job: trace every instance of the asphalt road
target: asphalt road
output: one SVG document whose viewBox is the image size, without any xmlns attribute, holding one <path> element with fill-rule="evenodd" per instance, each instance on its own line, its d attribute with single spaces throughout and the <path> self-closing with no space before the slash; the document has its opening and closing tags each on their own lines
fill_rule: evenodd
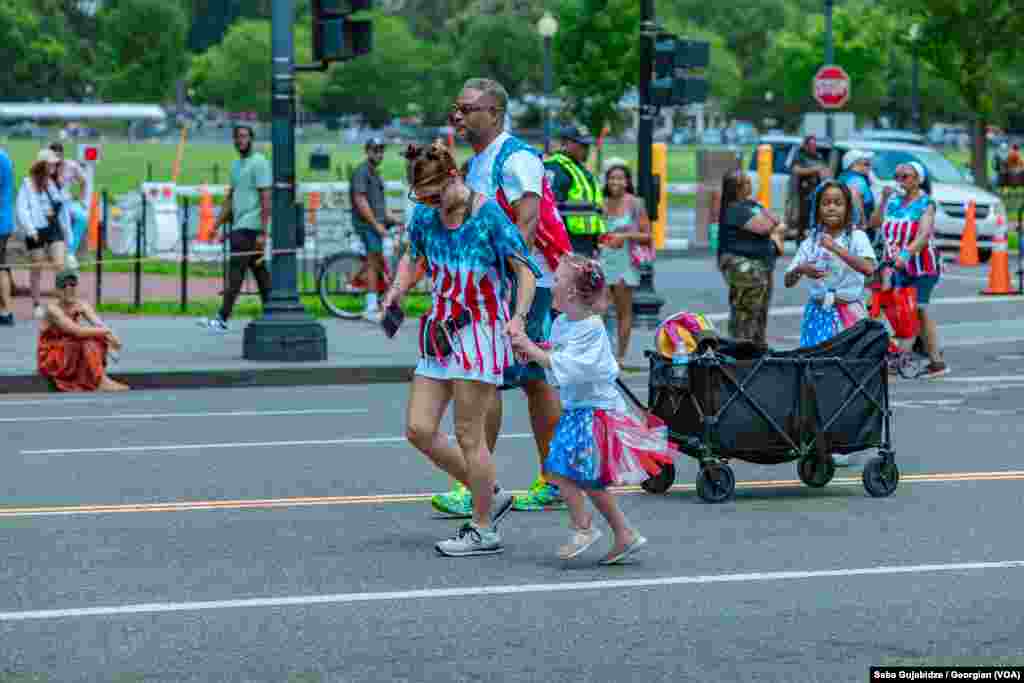
<svg viewBox="0 0 1024 683">
<path fill-rule="evenodd" d="M 941 381 L 897 381 L 893 388 L 896 457 L 903 479 L 892 498 L 872 499 L 862 489 L 859 468 L 841 469 L 830 486 L 816 491 L 797 483 L 794 464 L 765 467 L 734 463 L 739 485 L 735 501 L 706 505 L 693 492 L 694 463 L 680 461 L 677 483 L 664 497 L 625 490 L 622 507 L 651 543 L 632 565 L 608 569 L 594 565 L 604 547 L 568 564 L 553 556 L 568 534 L 564 512 L 513 513 L 502 526 L 507 548 L 503 555 L 455 560 L 436 557 L 432 545 L 459 524 L 433 515 L 426 498 L 448 482 L 402 440 L 405 387 L 394 385 L 245 390 L 204 390 L 85 396 L 18 397 L 0 401 L 0 428 L 7 436 L 0 492 L 0 681 L 861 681 L 871 665 L 889 663 L 1024 663 L 1024 558 L 1016 530 L 1024 495 L 1019 416 L 1024 395 L 1024 331 L 1016 323 L 1021 304 L 1002 300 L 972 301 L 979 283 L 951 278 L 935 294 L 953 374 Z M 523 490 L 535 475 L 536 461 L 522 397 L 510 396 L 497 460 L 505 487 Z M 671 307 L 723 311 L 724 296 L 704 273 L 680 259 L 667 279 Z M 782 312 L 772 318 L 771 334 L 782 344 L 798 332 L 799 316 Z M 802 292 L 781 290 L 776 306 L 802 305 Z M 647 377 L 633 374 L 627 381 L 643 393 Z"/>
</svg>

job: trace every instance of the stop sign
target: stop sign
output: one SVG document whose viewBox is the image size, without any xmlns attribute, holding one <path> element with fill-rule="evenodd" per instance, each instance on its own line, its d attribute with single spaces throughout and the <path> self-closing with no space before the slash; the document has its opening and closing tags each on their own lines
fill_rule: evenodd
<svg viewBox="0 0 1024 683">
<path fill-rule="evenodd" d="M 850 77 L 840 65 L 826 65 L 819 69 L 813 78 L 813 96 L 821 107 L 827 109 L 840 109 L 849 101 L 851 86 Z"/>
</svg>

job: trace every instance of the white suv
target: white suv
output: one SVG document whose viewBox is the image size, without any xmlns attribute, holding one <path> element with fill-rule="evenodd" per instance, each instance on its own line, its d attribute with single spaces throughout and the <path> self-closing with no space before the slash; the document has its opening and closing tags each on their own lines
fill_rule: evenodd
<svg viewBox="0 0 1024 683">
<path fill-rule="evenodd" d="M 843 140 L 835 143 L 819 140 L 818 145 L 820 151 L 828 156 L 834 175 L 839 176 L 842 155 L 854 148 L 874 152 L 871 181 L 877 200 L 885 186 L 898 186 L 893 177 L 896 166 L 909 161 L 917 161 L 926 168 L 933 186 L 932 197 L 937 203 L 936 224 L 936 244 L 941 249 L 958 250 L 965 225 L 965 216 L 968 203 L 974 200 L 976 208 L 977 241 L 980 259 L 985 262 L 990 257 L 993 237 L 999 227 L 1005 227 L 1007 219 L 1005 207 L 998 196 L 970 183 L 962 171 L 939 152 L 927 146 L 862 140 Z M 789 167 L 802 141 L 800 137 L 784 136 L 762 138 L 761 143 L 773 146 L 772 206 L 780 215 L 784 215 L 790 178 Z M 748 165 L 756 196 L 758 190 L 757 163 L 755 151 Z"/>
</svg>

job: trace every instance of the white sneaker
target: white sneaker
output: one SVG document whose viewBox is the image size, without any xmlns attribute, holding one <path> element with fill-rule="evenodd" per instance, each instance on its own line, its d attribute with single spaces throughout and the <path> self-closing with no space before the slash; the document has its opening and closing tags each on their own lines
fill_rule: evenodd
<svg viewBox="0 0 1024 683">
<path fill-rule="evenodd" d="M 503 552 L 504 548 L 499 533 L 494 529 L 482 529 L 470 523 L 466 523 L 460 528 L 455 537 L 438 542 L 435 547 L 438 553 L 451 557 L 463 557 L 467 556 L 497 554 Z"/>
<path fill-rule="evenodd" d="M 33 309 L 33 317 L 37 320 L 42 320 L 45 316 L 45 310 L 43 306 L 39 304 L 36 304 Z"/>
<path fill-rule="evenodd" d="M 210 319 L 208 318 L 204 318 L 197 322 L 197 324 L 207 330 L 214 333 L 225 333 L 229 331 L 227 323 L 217 318 Z"/>
<path fill-rule="evenodd" d="M 367 309 L 363 315 L 363 319 L 372 323 L 379 324 L 383 318 L 383 314 L 380 309 L 375 309 L 371 310 Z"/>
<path fill-rule="evenodd" d="M 602 532 L 592 524 L 590 529 L 580 530 L 575 530 L 569 542 L 559 548 L 558 553 L 559 558 L 563 560 L 570 560 L 580 555 L 588 549 L 603 536 Z"/>
</svg>

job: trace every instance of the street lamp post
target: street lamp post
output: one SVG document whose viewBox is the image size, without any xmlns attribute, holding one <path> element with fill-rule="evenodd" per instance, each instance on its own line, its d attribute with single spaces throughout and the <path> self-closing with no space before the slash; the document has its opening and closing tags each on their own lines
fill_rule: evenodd
<svg viewBox="0 0 1024 683">
<path fill-rule="evenodd" d="M 295 119 L 294 18 L 294 0 L 272 0 L 272 87 L 271 91 L 273 166 L 271 243 L 275 252 L 272 258 L 272 291 L 261 318 L 255 320 L 245 328 L 243 339 L 243 357 L 248 360 L 265 361 L 322 361 L 327 359 L 326 333 L 323 327 L 309 316 L 300 302 L 297 287 L 297 257 L 299 220 L 304 220 L 302 206 L 296 203 Z"/>
<path fill-rule="evenodd" d="M 553 87 L 552 60 L 552 39 L 558 29 L 558 22 L 547 10 L 538 22 L 537 28 L 544 41 L 545 60 L 544 71 L 544 90 L 545 94 L 544 111 L 544 153 L 549 154 L 551 137 L 550 130 L 550 101 Z"/>
<path fill-rule="evenodd" d="M 832 19 L 834 0 L 824 0 L 825 30 L 825 65 L 831 65 L 834 60 L 833 34 Z M 826 136 L 830 141 L 834 135 L 834 125 L 832 111 L 826 112 Z"/>
<path fill-rule="evenodd" d="M 915 23 L 910 28 L 909 36 L 912 43 L 912 118 L 914 131 L 919 133 L 921 129 L 920 98 L 919 81 L 919 61 L 918 40 L 920 36 L 920 25 Z"/>
</svg>

